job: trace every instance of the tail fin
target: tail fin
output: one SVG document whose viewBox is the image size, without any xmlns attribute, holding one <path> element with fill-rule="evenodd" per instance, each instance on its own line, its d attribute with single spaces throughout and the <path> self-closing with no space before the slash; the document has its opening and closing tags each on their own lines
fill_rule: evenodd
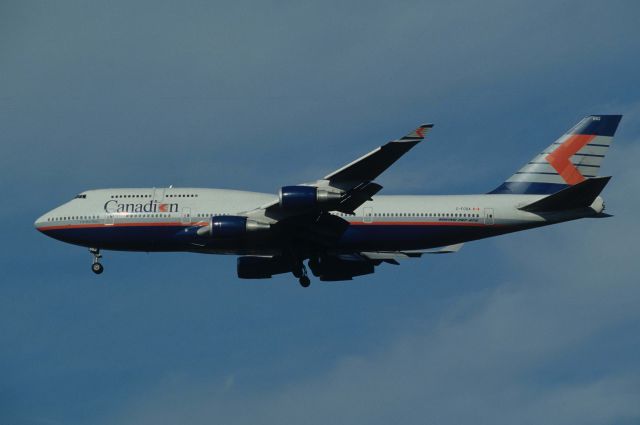
<svg viewBox="0 0 640 425">
<path fill-rule="evenodd" d="M 602 162 L 611 144 L 622 115 L 592 115 L 586 117 L 503 183 L 499 187 L 488 193 L 495 194 L 551 194 L 582 182 L 588 178 L 596 177 Z"/>
</svg>

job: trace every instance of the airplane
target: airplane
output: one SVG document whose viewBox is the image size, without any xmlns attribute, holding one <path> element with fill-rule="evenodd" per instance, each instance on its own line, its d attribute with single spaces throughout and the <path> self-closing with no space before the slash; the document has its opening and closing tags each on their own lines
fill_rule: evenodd
<svg viewBox="0 0 640 425">
<path fill-rule="evenodd" d="M 304 288 L 310 285 L 308 269 L 322 281 L 342 281 L 374 273 L 375 267 L 384 263 L 398 265 L 400 260 L 425 255 L 457 252 L 466 242 L 588 217 L 608 217 L 601 193 L 611 177 L 598 177 L 598 172 L 621 119 L 622 115 L 591 115 L 584 118 L 495 189 L 479 195 L 407 196 L 376 196 L 382 187 L 375 179 L 407 152 L 423 140 L 434 125 L 425 123 L 402 138 L 391 141 L 314 182 L 281 187 L 277 195 L 245 191 L 203 188 L 145 188 L 88 190 L 38 218 L 34 224 L 37 230 L 55 239 L 88 248 L 93 258 L 91 268 L 95 274 L 103 273 L 102 250 L 157 252 L 182 251 L 198 253 L 237 255 L 237 276 L 244 279 L 265 279 L 277 274 L 292 273 Z"/>
</svg>

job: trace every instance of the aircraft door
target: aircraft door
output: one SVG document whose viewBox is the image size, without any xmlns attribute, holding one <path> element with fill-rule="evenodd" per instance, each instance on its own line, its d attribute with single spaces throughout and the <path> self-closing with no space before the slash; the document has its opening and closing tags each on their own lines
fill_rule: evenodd
<svg viewBox="0 0 640 425">
<path fill-rule="evenodd" d="M 112 213 L 106 213 L 105 219 L 104 222 L 105 225 L 114 225 L 114 214 Z"/>
<path fill-rule="evenodd" d="M 165 194 L 165 188 L 154 188 L 153 191 L 153 200 L 158 201 L 156 202 L 161 202 L 164 200 Z"/>
<path fill-rule="evenodd" d="M 372 207 L 364 207 L 363 210 L 363 222 L 366 223 L 372 223 L 373 217 L 373 211 Z"/>
<path fill-rule="evenodd" d="M 181 219 L 181 223 L 186 225 L 191 224 L 191 212 L 190 208 L 186 207 L 182 209 Z"/>
<path fill-rule="evenodd" d="M 494 223 L 494 210 L 491 208 L 485 208 L 484 211 L 484 224 L 487 225 L 493 225 Z"/>
</svg>

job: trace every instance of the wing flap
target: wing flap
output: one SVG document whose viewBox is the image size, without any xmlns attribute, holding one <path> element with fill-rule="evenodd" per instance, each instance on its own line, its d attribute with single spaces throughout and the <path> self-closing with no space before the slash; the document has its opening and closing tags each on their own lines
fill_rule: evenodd
<svg viewBox="0 0 640 425">
<path fill-rule="evenodd" d="M 438 254 L 455 253 L 459 251 L 463 245 L 463 243 L 426 250 L 391 251 L 362 252 L 361 255 L 371 260 L 378 261 L 392 262 L 392 264 L 397 264 L 397 261 L 409 258 L 418 258 L 425 254 Z"/>
</svg>

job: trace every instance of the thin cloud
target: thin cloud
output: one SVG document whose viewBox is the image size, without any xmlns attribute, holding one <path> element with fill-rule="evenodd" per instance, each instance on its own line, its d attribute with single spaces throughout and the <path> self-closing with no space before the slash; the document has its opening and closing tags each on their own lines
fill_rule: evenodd
<svg viewBox="0 0 640 425">
<path fill-rule="evenodd" d="M 377 3 L 344 2 L 235 4 L 139 2 L 68 3 L 10 2 L 2 6 L 3 77 L 0 81 L 0 176 L 5 204 L 0 214 L 5 225 L 0 292 L 0 422 L 85 424 L 240 423 L 593 423 L 638 422 L 638 367 L 637 210 L 638 106 L 633 89 L 638 74 L 637 29 L 638 4 L 627 1 L 599 3 L 545 1 L 525 6 L 510 1 Z M 604 194 L 613 219 L 581 221 L 471 244 L 456 256 L 413 261 L 343 285 L 316 285 L 302 293 L 289 276 L 266 282 L 237 282 L 232 259 L 175 254 L 104 253 L 108 271 L 97 282 L 88 270 L 89 257 L 84 249 L 45 240 L 32 229 L 33 218 L 82 190 L 95 187 L 180 185 L 276 191 L 278 186 L 316 178 L 428 119 L 437 125 L 429 141 L 379 179 L 386 195 L 403 191 L 437 193 L 489 190 L 585 114 L 605 112 L 627 114 L 603 170 L 615 176 Z"/>
<path fill-rule="evenodd" d="M 609 353 L 611 364 L 594 366 L 586 359 L 598 357 L 599 348 L 612 338 L 624 338 L 640 343 L 636 334 L 627 331 L 638 326 L 637 301 L 640 297 L 634 251 L 638 235 L 627 236 L 636 221 L 632 212 L 640 208 L 640 198 L 630 198 L 624 188 L 613 183 L 605 194 L 612 203 L 621 205 L 619 216 L 612 220 L 584 220 L 568 225 L 574 228 L 551 227 L 542 232 L 502 240 L 497 259 L 513 263 L 513 279 L 479 294 L 463 294 L 436 319 L 412 325 L 403 335 L 380 341 L 378 350 L 360 355 L 339 358 L 331 369 L 319 372 L 317 376 L 256 393 L 238 382 L 231 392 L 216 391 L 209 384 L 182 382 L 177 385 L 161 386 L 130 402 L 119 414 L 109 419 L 106 423 L 163 424 L 188 419 L 193 424 L 217 423 L 236 424 L 316 423 L 385 424 L 392 420 L 404 423 L 438 422 L 444 424 L 474 423 L 489 424 L 534 423 L 564 424 L 569 423 L 601 424 L 640 421 L 640 369 L 632 356 Z M 621 152 L 620 158 L 610 165 L 620 181 L 640 184 L 640 173 L 628 163 L 640 154 L 639 143 L 616 146 Z"/>
</svg>

